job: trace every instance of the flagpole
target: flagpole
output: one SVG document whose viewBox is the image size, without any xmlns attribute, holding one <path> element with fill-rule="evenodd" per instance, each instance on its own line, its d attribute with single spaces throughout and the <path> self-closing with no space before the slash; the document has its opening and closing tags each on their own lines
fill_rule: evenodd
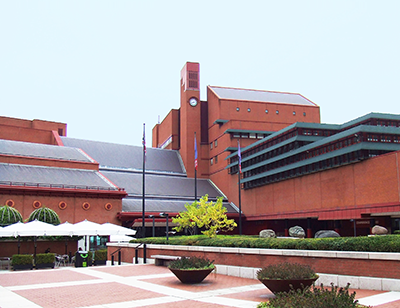
<svg viewBox="0 0 400 308">
<path fill-rule="evenodd" d="M 145 132 L 145 123 L 143 123 L 143 138 L 142 142 L 143 146 L 143 163 L 142 182 L 142 236 L 144 239 L 145 235 L 145 169 L 146 155 L 146 151 Z"/>
<path fill-rule="evenodd" d="M 196 132 L 194 134 L 195 139 L 194 137 L 195 147 L 195 201 L 197 201 L 197 168 L 198 164 L 197 157 L 197 147 Z"/>
<path fill-rule="evenodd" d="M 238 185 L 239 203 L 239 235 L 242 235 L 242 218 L 241 201 L 241 156 L 240 143 L 238 139 Z"/>
</svg>

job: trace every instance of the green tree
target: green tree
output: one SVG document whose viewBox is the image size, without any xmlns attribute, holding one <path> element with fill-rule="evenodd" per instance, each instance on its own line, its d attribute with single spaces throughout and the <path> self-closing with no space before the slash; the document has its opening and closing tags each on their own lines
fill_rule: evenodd
<svg viewBox="0 0 400 308">
<path fill-rule="evenodd" d="M 178 225 L 173 229 L 179 232 L 186 228 L 192 235 L 197 225 L 198 228 L 205 228 L 206 230 L 201 232 L 208 237 L 215 237 L 218 231 L 224 231 L 233 230 L 237 225 L 233 219 L 228 219 L 226 214 L 227 210 L 222 204 L 223 197 L 218 198 L 216 202 L 208 201 L 208 195 L 206 195 L 201 198 L 199 202 L 196 201 L 191 204 L 186 204 L 185 207 L 187 210 L 178 214 L 172 221 Z"/>
<path fill-rule="evenodd" d="M 22 216 L 21 215 L 18 210 L 17 210 L 14 208 L 7 205 L 3 205 L 5 206 L 0 206 L 0 226 L 5 226 L 13 224 L 19 221 L 22 222 L 23 222 Z"/>
</svg>

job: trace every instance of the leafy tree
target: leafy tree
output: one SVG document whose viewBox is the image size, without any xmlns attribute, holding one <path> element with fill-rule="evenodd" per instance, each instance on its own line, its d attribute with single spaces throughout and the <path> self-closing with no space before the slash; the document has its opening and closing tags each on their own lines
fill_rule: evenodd
<svg viewBox="0 0 400 308">
<path fill-rule="evenodd" d="M 178 226 L 173 229 L 179 232 L 186 228 L 192 235 L 196 227 L 201 228 L 205 228 L 206 230 L 201 232 L 205 235 L 211 238 L 216 236 L 217 231 L 224 231 L 233 230 L 233 228 L 237 226 L 233 219 L 228 219 L 226 214 L 227 210 L 222 204 L 223 197 L 218 198 L 216 202 L 208 201 L 208 195 L 204 195 L 199 201 L 196 201 L 191 204 L 186 204 L 185 207 L 187 210 L 178 214 L 172 221 L 178 225 Z"/>
<path fill-rule="evenodd" d="M 18 210 L 17 210 L 14 208 L 7 205 L 3 205 L 5 206 L 0 206 L 0 226 L 5 226 L 13 224 L 19 221 L 22 222 L 23 220 L 21 215 Z"/>
</svg>

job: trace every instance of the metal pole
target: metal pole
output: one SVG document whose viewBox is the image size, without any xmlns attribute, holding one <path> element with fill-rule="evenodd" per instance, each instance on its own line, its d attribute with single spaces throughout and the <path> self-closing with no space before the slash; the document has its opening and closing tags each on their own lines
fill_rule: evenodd
<svg viewBox="0 0 400 308">
<path fill-rule="evenodd" d="M 144 239 L 145 235 L 145 172 L 146 152 L 145 133 L 145 123 L 143 123 L 143 161 L 142 188 L 142 236 Z"/>
<path fill-rule="evenodd" d="M 152 237 L 155 237 L 155 218 L 153 215 L 152 229 Z"/>
<path fill-rule="evenodd" d="M 240 172 L 238 169 L 238 182 L 239 200 L 239 235 L 242 235 L 242 218 L 241 201 L 241 181 Z"/>
<path fill-rule="evenodd" d="M 169 216 L 170 215 L 166 214 L 166 238 L 168 242 L 169 239 Z"/>
</svg>

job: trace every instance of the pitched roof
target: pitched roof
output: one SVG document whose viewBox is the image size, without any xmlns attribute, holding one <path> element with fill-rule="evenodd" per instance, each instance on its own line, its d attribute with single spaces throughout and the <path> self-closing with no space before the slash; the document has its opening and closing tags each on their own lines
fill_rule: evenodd
<svg viewBox="0 0 400 308">
<path fill-rule="evenodd" d="M 169 212 L 176 213 L 181 212 L 186 210 L 185 204 L 193 202 L 193 200 L 185 200 L 187 201 L 179 200 L 172 200 L 150 199 L 146 199 L 145 203 L 146 211 L 147 212 L 155 213 L 160 212 Z M 131 212 L 140 213 L 142 210 L 142 200 L 138 199 L 128 198 L 122 199 L 122 212 Z M 223 206 L 227 209 L 227 213 L 239 213 L 228 203 L 224 201 Z"/>
<path fill-rule="evenodd" d="M 0 139 L 0 154 L 18 156 L 33 157 L 40 158 L 55 159 L 72 161 L 89 162 L 93 162 L 82 151 L 76 148 L 55 146 L 53 145 L 49 145 L 34 143 L 23 142 L 7 140 Z"/>
<path fill-rule="evenodd" d="M 278 92 L 246 89 L 230 88 L 211 86 L 207 86 L 221 99 L 227 99 L 245 101 L 253 101 L 262 102 L 277 103 L 290 104 L 312 106 L 317 106 L 317 105 L 300 94 L 296 93 Z"/>
<path fill-rule="evenodd" d="M 191 178 L 174 176 L 160 175 L 146 174 L 145 179 L 145 183 L 146 197 L 169 198 L 194 200 L 194 184 L 195 179 Z M 102 171 L 102 174 L 113 182 L 117 186 L 125 189 L 129 196 L 142 196 L 142 173 L 126 172 Z M 197 193 L 199 197 L 207 194 L 211 200 L 221 196 L 224 197 L 222 193 L 208 180 L 204 179 L 197 179 Z"/>
<path fill-rule="evenodd" d="M 108 181 L 97 171 L 90 170 L 72 169 L 49 167 L 23 165 L 9 164 L 4 164 L 0 163 L 0 183 L 7 185 L 11 182 L 15 186 L 28 186 L 62 188 L 90 189 L 111 190 L 117 190 L 117 188 Z"/>
<path fill-rule="evenodd" d="M 100 168 L 105 169 L 120 169 L 143 170 L 143 149 L 139 146 L 124 145 L 104 142 L 93 141 L 64 137 L 60 137 L 65 146 L 80 148 L 86 153 L 100 164 Z M 179 154 L 177 151 L 147 148 L 146 163 L 146 171 L 153 171 L 171 173 L 186 174 L 180 159 Z"/>
</svg>

